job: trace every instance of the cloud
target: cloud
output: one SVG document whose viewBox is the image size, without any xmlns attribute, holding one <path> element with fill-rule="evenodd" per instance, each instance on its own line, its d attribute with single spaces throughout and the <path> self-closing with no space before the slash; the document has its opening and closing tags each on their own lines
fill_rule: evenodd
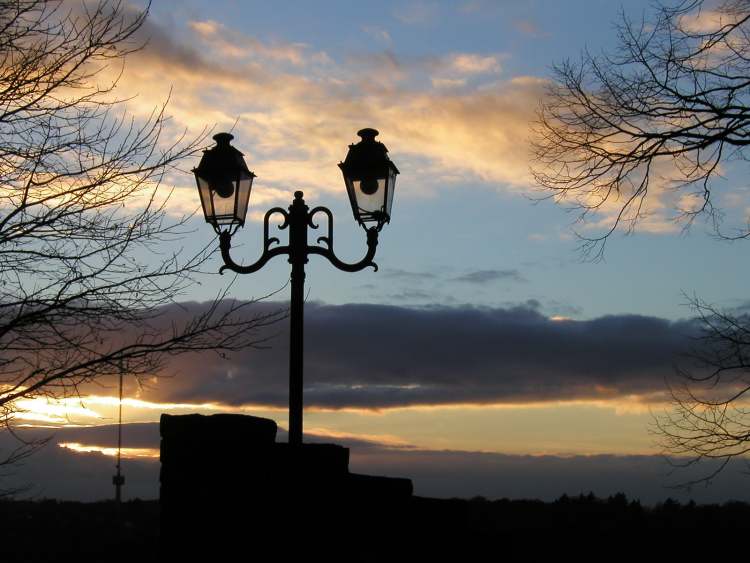
<svg viewBox="0 0 750 563">
<path fill-rule="evenodd" d="M 448 56 L 446 62 L 450 70 L 457 73 L 470 75 L 477 74 L 498 73 L 501 69 L 498 56 L 486 56 L 470 53 L 459 53 Z"/>
<path fill-rule="evenodd" d="M 502 63 L 507 54 L 493 52 L 447 52 L 428 57 L 409 57 L 393 50 L 357 52 L 337 61 L 319 48 L 291 40 L 266 41 L 211 20 L 191 21 L 190 44 L 179 33 L 151 17 L 138 33 L 149 44 L 128 57 L 117 93 L 137 116 L 145 118 L 171 94 L 164 141 L 176 141 L 186 128 L 195 134 L 206 127 L 233 131 L 236 145 L 244 152 L 251 169 L 258 175 L 254 198 L 265 194 L 269 205 L 285 205 L 290 189 L 303 189 L 312 201 L 322 192 L 340 192 L 340 173 L 335 164 L 344 157 L 347 143 L 356 140 L 354 132 L 367 125 L 377 128 L 406 179 L 399 197 L 423 197 L 468 183 L 482 183 L 487 189 L 528 193 L 535 185 L 529 170 L 533 159 L 527 142 L 539 102 L 544 98 L 547 79 L 531 76 L 502 76 Z M 672 233 L 679 229 L 669 216 L 672 201 L 669 190 L 655 185 L 643 210 L 648 216 L 638 228 L 655 233 Z M 169 172 L 164 184 L 178 186 L 169 209 L 181 214 L 199 206 L 185 171 Z M 591 228 L 606 228 L 619 209 L 615 203 L 601 208 L 592 218 Z M 108 68 L 102 78 L 118 76 L 120 68 Z"/>
<path fill-rule="evenodd" d="M 744 6 L 740 9 L 734 9 L 728 2 L 725 10 L 719 10 L 703 9 L 700 5 L 694 10 L 678 17 L 676 22 L 680 29 L 687 33 L 699 35 L 716 33 L 724 27 L 735 25 L 745 17 L 746 13 Z"/>
<path fill-rule="evenodd" d="M 670 467 L 662 456 L 626 456 L 606 455 L 584 456 L 530 456 L 458 451 L 402 450 L 382 449 L 352 450 L 350 467 L 352 471 L 406 477 L 413 480 L 416 495 L 443 498 L 471 498 L 478 495 L 491 499 L 501 498 L 555 500 L 564 494 L 573 495 L 593 493 L 604 498 L 622 491 L 630 498 L 652 505 L 671 497 L 685 502 L 690 499 L 706 503 L 714 503 L 738 500 L 750 501 L 750 494 L 744 484 L 746 478 L 742 463 L 736 460 L 732 468 L 710 487 L 695 488 L 689 491 L 668 488 L 678 482 L 705 475 L 706 467 L 693 467 L 678 474 L 670 475 Z"/>
<path fill-rule="evenodd" d="M 563 494 L 574 495 L 591 491 L 601 498 L 620 492 L 651 505 L 670 497 L 685 501 L 691 498 L 699 502 L 750 501 L 741 464 L 732 464 L 709 486 L 686 491 L 669 489 L 667 485 L 704 474 L 707 467 L 694 467 L 675 475 L 668 475 L 670 468 L 662 457 L 637 455 L 553 456 L 512 455 L 482 452 L 421 450 L 372 436 L 306 435 L 308 441 L 335 442 L 351 449 L 350 471 L 359 473 L 411 478 L 417 495 L 441 498 L 469 498 L 479 495 L 492 499 L 498 498 L 555 500 Z M 10 487 L 32 484 L 28 497 L 91 501 L 109 499 L 114 495 L 111 480 L 114 469 L 111 457 L 95 452 L 78 452 L 62 448 L 55 444 L 79 440 L 84 444 L 114 447 L 116 439 L 115 426 L 89 428 L 61 429 L 56 432 L 51 443 L 26 461 L 13 475 L 6 476 L 2 486 Z M 124 498 L 158 498 L 159 461 L 152 459 L 125 459 L 122 465 L 127 484 L 123 489 Z M 125 442 L 126 446 L 159 449 L 158 423 L 125 426 Z M 6 450 L 16 443 L 6 431 L 0 434 L 0 450 Z M 44 429 L 38 429 L 24 433 L 27 438 L 49 436 Z M 286 437 L 282 431 L 277 439 L 282 442 Z"/>
<path fill-rule="evenodd" d="M 483 0 L 466 0 L 458 6 L 459 11 L 467 14 L 471 14 L 481 12 L 487 7 L 487 3 Z"/>
<path fill-rule="evenodd" d="M 387 268 L 382 271 L 382 276 L 392 279 L 396 279 L 410 281 L 416 281 L 429 280 L 437 278 L 436 274 L 429 272 L 415 272 L 392 268 Z"/>
<path fill-rule="evenodd" d="M 584 310 L 579 306 L 559 301 L 554 299 L 552 300 L 548 300 L 544 308 L 549 312 L 559 316 L 563 316 L 567 317 L 574 316 L 581 316 Z"/>
<path fill-rule="evenodd" d="M 568 320 L 561 322 L 542 313 L 534 300 L 514 308 L 428 305 L 416 308 L 365 304 L 331 305 L 309 302 L 305 306 L 305 403 L 308 408 L 377 410 L 412 406 L 514 404 L 568 401 L 603 401 L 634 397 L 643 403 L 664 401 L 666 392 L 665 379 L 673 375 L 675 363 L 687 352 L 698 329 L 697 321 L 675 321 L 635 315 L 612 315 L 589 320 Z M 259 346 L 222 357 L 206 352 L 189 353 L 171 358 L 157 375 L 176 377 L 151 378 L 138 392 L 137 399 L 158 403 L 217 403 L 231 406 L 254 405 L 264 408 L 285 408 L 288 402 L 288 318 L 256 330 Z M 167 329 L 205 311 L 209 304 L 185 303 L 162 308 L 152 324 L 154 330 Z M 251 305 L 244 314 L 257 315 L 286 310 L 287 303 L 262 302 Z M 83 384 L 79 390 L 84 396 L 101 394 L 100 386 Z M 425 295 L 402 295 L 403 299 L 422 299 Z"/>
<path fill-rule="evenodd" d="M 33 435 L 43 437 L 54 435 L 56 443 L 69 442 L 75 442 L 111 448 L 117 446 L 117 425 L 110 424 L 97 426 L 61 428 L 55 431 L 48 429 L 41 429 L 33 430 Z M 124 424 L 122 434 L 124 444 L 131 448 L 159 448 L 159 427 L 157 423 L 136 423 Z M 31 428 L 19 432 L 32 432 Z"/>
<path fill-rule="evenodd" d="M 127 110 L 143 122 L 169 98 L 163 138 L 165 148 L 185 134 L 198 136 L 206 129 L 232 131 L 252 170 L 258 175 L 253 199 L 264 197 L 269 205 L 286 205 L 290 190 L 303 189 L 312 202 L 321 192 L 340 192 L 341 178 L 336 164 L 344 157 L 347 143 L 357 140 L 353 133 L 366 125 L 378 128 L 405 178 L 398 197 L 429 197 L 439 191 L 478 183 L 491 190 L 529 193 L 536 186 L 529 168 L 534 160 L 527 142 L 548 80 L 533 76 L 502 76 L 504 52 L 438 52 L 430 56 L 409 57 L 389 46 L 385 51 L 363 49 L 337 60 L 318 47 L 290 39 L 263 40 L 241 29 L 209 19 L 191 20 L 183 30 L 151 16 L 133 39 L 147 44 L 127 57 L 122 75 L 119 65 L 105 66 L 98 82 L 120 80 L 114 96 L 127 100 Z M 674 233 L 680 229 L 674 218 L 675 193 L 655 181 L 649 193 L 638 229 L 654 233 Z M 168 172 L 163 181 L 164 188 L 176 187 L 168 211 L 179 215 L 199 209 L 196 195 L 185 166 Z M 416 2 L 401 7 L 404 22 L 428 22 L 442 7 L 436 3 Z M 607 229 L 620 210 L 613 200 L 592 213 L 587 229 Z M 668 171 L 655 171 L 655 175 L 669 177 Z M 376 27 L 362 33 L 380 33 Z M 251 211 L 251 219 L 257 220 L 258 213 Z"/>
<path fill-rule="evenodd" d="M 483 180 L 493 189 L 529 187 L 529 155 L 525 142 L 544 80 L 519 77 L 496 81 L 503 54 L 462 52 L 419 58 L 406 58 L 392 51 L 353 53 L 343 60 L 333 60 L 320 49 L 293 41 L 266 42 L 210 20 L 191 22 L 191 43 L 184 42 L 181 35 L 150 17 L 139 33 L 142 40 L 149 40 L 145 48 L 128 56 L 117 94 L 128 99 L 128 109 L 143 119 L 170 96 L 166 140 L 175 140 L 186 128 L 194 132 L 215 125 L 217 130 L 233 130 L 236 145 L 244 152 L 251 168 L 258 174 L 257 193 L 270 189 L 286 192 L 292 187 L 311 192 L 338 190 L 340 179 L 336 164 L 344 156 L 347 143 L 354 141 L 354 132 L 366 125 L 377 127 L 404 175 L 412 176 L 411 193 L 433 193 L 436 184 L 455 184 L 455 178 Z M 166 182 L 189 186 L 189 181 L 173 173 Z M 106 76 L 117 77 L 119 69 L 105 69 Z M 424 165 L 430 174 L 417 174 Z"/>
<path fill-rule="evenodd" d="M 0 488 L 30 487 L 22 496 L 39 499 L 48 498 L 83 501 L 110 500 L 114 495 L 112 480 L 115 470 L 113 458 L 98 452 L 78 452 L 57 445 L 61 443 L 80 441 L 84 444 L 98 444 L 112 447 L 116 445 L 116 428 L 112 426 L 77 429 L 60 429 L 53 434 L 49 429 L 19 429 L 20 435 L 26 439 L 39 438 L 51 438 L 50 442 L 20 464 L 6 468 L 0 482 Z M 158 485 L 159 467 L 158 458 L 123 459 L 124 473 L 126 477 L 126 485 L 123 490 L 125 499 L 141 498 L 146 499 L 158 498 Z M 124 441 L 130 447 L 159 448 L 158 424 L 143 424 L 135 431 L 130 424 L 124 427 Z M 0 455 L 19 445 L 16 440 L 8 431 L 1 431 L 0 436 Z"/>
<path fill-rule="evenodd" d="M 375 40 L 388 46 L 391 46 L 393 42 L 392 38 L 389 32 L 386 30 L 376 26 L 363 26 L 362 31 L 368 35 L 374 38 Z"/>
<path fill-rule="evenodd" d="M 394 301 L 407 301 L 411 302 L 416 301 L 429 301 L 434 299 L 434 293 L 416 289 L 406 289 L 398 293 L 389 295 L 388 298 Z"/>
<path fill-rule="evenodd" d="M 300 43 L 290 43 L 280 42 L 268 44 L 233 30 L 212 20 L 192 21 L 187 24 L 195 33 L 219 55 L 238 59 L 259 57 L 274 62 L 286 62 L 298 66 L 307 62 L 306 44 Z"/>
<path fill-rule="evenodd" d="M 535 38 L 547 37 L 549 34 L 542 32 L 538 25 L 534 21 L 528 20 L 524 20 L 521 19 L 513 21 L 513 25 L 515 29 L 524 35 Z"/>
<path fill-rule="evenodd" d="M 422 25 L 430 23 L 434 21 L 437 15 L 437 5 L 433 2 L 428 2 L 424 0 L 411 0 L 403 4 L 393 11 L 394 17 L 401 22 L 408 25 Z"/>
<path fill-rule="evenodd" d="M 427 306 L 419 308 L 361 304 L 329 305 L 307 302 L 305 313 L 305 403 L 308 408 L 340 409 L 345 408 L 381 409 L 419 405 L 498 404 L 578 400 L 606 400 L 633 395 L 663 399 L 664 379 L 673 373 L 673 365 L 690 344 L 688 336 L 696 334 L 696 323 L 632 315 L 613 315 L 589 320 L 557 322 L 530 305 L 501 308 Z M 288 322 L 284 320 L 257 334 L 261 338 L 269 335 L 268 348 L 235 353 L 224 359 L 209 354 L 174 357 L 165 373 L 177 376 L 157 381 L 142 391 L 141 399 L 164 403 L 218 403 L 230 405 L 252 404 L 283 408 L 287 405 Z M 204 304 L 186 303 L 185 309 L 166 308 L 160 322 L 167 328 L 173 319 L 200 312 Z M 287 307 L 284 303 L 267 302 L 255 304 L 250 312 L 255 314 Z M 97 393 L 93 387 L 82 392 Z"/>
<path fill-rule="evenodd" d="M 512 269 L 510 270 L 483 270 L 473 271 L 458 277 L 454 278 L 454 281 L 463 282 L 480 285 L 500 281 L 505 281 L 524 282 L 528 281 L 518 270 Z"/>
<path fill-rule="evenodd" d="M 464 78 L 444 78 L 434 77 L 430 79 L 434 88 L 443 88 L 447 89 L 454 88 L 459 88 L 465 86 L 468 81 Z"/>
<path fill-rule="evenodd" d="M 466 91 L 470 91 L 489 77 L 500 74 L 501 70 L 501 60 L 508 57 L 502 54 L 452 53 L 429 61 L 428 65 L 431 69 L 430 82 L 434 89 L 462 89 Z"/>
</svg>

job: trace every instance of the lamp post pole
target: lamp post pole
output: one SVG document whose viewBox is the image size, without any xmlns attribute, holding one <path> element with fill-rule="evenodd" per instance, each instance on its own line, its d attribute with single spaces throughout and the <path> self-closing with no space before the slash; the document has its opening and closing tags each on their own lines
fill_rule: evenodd
<svg viewBox="0 0 750 563">
<path fill-rule="evenodd" d="M 290 342 L 289 373 L 289 444 L 298 445 L 302 443 L 303 424 L 302 420 L 303 404 L 303 342 L 305 265 L 310 254 L 320 255 L 328 259 L 338 269 L 349 272 L 356 272 L 370 266 L 377 271 L 377 264 L 373 261 L 378 243 L 378 228 L 374 227 L 367 228 L 367 254 L 357 263 L 347 263 L 340 260 L 333 251 L 333 219 L 331 211 L 327 207 L 318 206 L 310 211 L 303 198 L 303 192 L 297 191 L 287 212 L 279 207 L 271 208 L 264 217 L 264 251 L 260 258 L 252 265 L 239 265 L 231 257 L 231 231 L 220 232 L 220 249 L 224 264 L 219 271 L 230 270 L 240 274 L 247 274 L 259 271 L 272 257 L 286 254 L 291 265 Z M 289 229 L 289 245 L 278 247 L 279 239 L 269 236 L 269 220 L 275 213 L 284 216 L 278 229 Z M 314 221 L 314 216 L 320 213 L 327 215 L 328 234 L 317 238 L 318 244 L 308 245 L 308 228 L 317 229 L 318 225 Z"/>
<path fill-rule="evenodd" d="M 289 444 L 298 445 L 302 443 L 303 423 L 302 419 L 303 407 L 303 368 L 304 346 L 304 297 L 305 265 L 308 261 L 307 254 L 307 215 L 308 207 L 305 205 L 302 192 L 298 191 L 290 208 L 290 220 L 289 243 L 290 248 L 289 261 L 292 266 L 291 276 L 290 327 L 289 395 Z"/>
<path fill-rule="evenodd" d="M 344 262 L 335 255 L 333 247 L 333 214 L 327 207 L 319 206 L 310 210 L 303 198 L 303 192 L 297 190 L 287 211 L 277 206 L 266 211 L 263 222 L 263 253 L 254 264 L 244 265 L 237 264 L 231 256 L 231 240 L 236 228 L 243 225 L 254 174 L 248 170 L 241 153 L 229 144 L 232 136 L 222 132 L 215 136 L 217 147 L 206 151 L 199 167 L 194 170 L 207 222 L 212 223 L 219 236 L 221 254 L 224 264 L 219 271 L 229 270 L 241 274 L 253 273 L 259 270 L 273 257 L 287 254 L 291 269 L 289 387 L 289 443 L 296 446 L 302 445 L 303 427 L 304 282 L 305 278 L 305 265 L 310 254 L 323 256 L 334 266 L 342 271 L 357 272 L 367 267 L 378 268 L 373 259 L 376 252 L 379 231 L 390 219 L 390 211 L 397 168 L 388 158 L 385 146 L 374 140 L 378 132 L 370 128 L 358 132 L 363 139 L 358 145 L 351 145 L 346 161 L 340 164 L 346 184 L 355 218 L 367 231 L 367 252 L 360 261 L 353 263 Z M 276 213 L 284 218 L 278 226 L 280 230 L 288 229 L 288 244 L 280 247 L 278 238 L 269 236 L 269 220 Z M 327 235 L 318 237 L 315 245 L 308 244 L 308 229 L 319 229 L 314 217 L 321 213 L 327 217 Z"/>
</svg>

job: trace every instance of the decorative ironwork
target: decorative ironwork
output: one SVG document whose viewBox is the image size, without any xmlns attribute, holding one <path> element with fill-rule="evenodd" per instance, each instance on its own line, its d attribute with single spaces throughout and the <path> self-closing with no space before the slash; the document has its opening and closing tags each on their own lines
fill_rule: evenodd
<svg viewBox="0 0 750 563">
<path fill-rule="evenodd" d="M 308 263 L 307 256 L 313 254 L 325 257 L 338 269 L 349 272 L 356 272 L 368 267 L 378 270 L 377 264 L 373 261 L 378 243 L 378 231 L 376 227 L 367 228 L 367 253 L 360 261 L 348 264 L 337 257 L 333 248 L 333 214 L 327 207 L 317 206 L 308 212 L 303 197 L 303 192 L 299 191 L 294 193 L 295 198 L 287 213 L 282 207 L 275 207 L 267 211 L 264 217 L 263 254 L 251 265 L 241 265 L 235 262 L 230 254 L 232 233 L 228 230 L 220 232 L 220 249 L 224 264 L 218 272 L 223 273 L 226 269 L 241 274 L 257 273 L 268 261 L 277 256 L 289 255 L 291 263 L 293 255 L 300 254 L 304 256 L 304 263 Z M 328 225 L 328 234 L 317 238 L 318 245 L 305 244 L 303 248 L 293 249 L 291 241 L 300 229 L 305 231 L 303 239 L 307 240 L 306 228 L 318 229 L 318 225 L 312 220 L 317 213 L 326 214 Z M 290 245 L 277 246 L 281 241 L 276 237 L 269 237 L 270 218 L 275 214 L 281 214 L 284 221 L 277 226 L 279 230 L 290 229 Z M 304 207 L 304 215 L 295 211 L 300 207 Z"/>
<path fill-rule="evenodd" d="M 220 232 L 220 249 L 224 264 L 220 269 L 220 273 L 229 270 L 243 275 L 256 272 L 275 256 L 288 255 L 288 260 L 292 265 L 291 282 L 290 331 L 290 352 L 289 443 L 295 445 L 302 444 L 303 380 L 303 362 L 304 266 L 308 261 L 309 254 L 323 256 L 338 269 L 349 272 L 356 272 L 372 266 L 377 272 L 377 264 L 373 261 L 378 243 L 378 226 L 367 228 L 367 252 L 360 261 L 353 263 L 344 262 L 336 256 L 333 246 L 333 214 L 327 207 L 317 206 L 310 211 L 304 201 L 302 191 L 297 191 L 287 211 L 280 207 L 275 207 L 267 211 L 264 217 L 263 253 L 255 262 L 249 265 L 241 265 L 235 262 L 230 254 L 232 233 L 230 229 Z M 314 222 L 315 215 L 323 213 L 328 221 L 328 234 L 318 237 L 315 245 L 308 245 L 308 229 L 318 229 L 318 224 Z M 289 229 L 289 244 L 281 246 L 279 238 L 269 236 L 270 219 L 277 213 L 284 219 L 278 226 L 279 231 Z"/>
<path fill-rule="evenodd" d="M 288 210 L 276 206 L 265 213 L 263 224 L 263 252 L 253 264 L 241 265 L 234 261 L 230 254 L 232 236 L 245 221 L 254 175 L 248 168 L 241 152 L 231 145 L 232 135 L 224 132 L 215 135 L 216 146 L 206 150 L 199 165 L 194 171 L 206 221 L 212 225 L 219 236 L 221 254 L 224 264 L 219 271 L 229 270 L 241 274 L 255 273 L 276 256 L 287 255 L 291 265 L 290 346 L 289 443 L 296 445 L 302 443 L 302 418 L 304 282 L 305 275 L 304 266 L 311 255 L 320 255 L 341 271 L 355 272 L 371 267 L 377 271 L 377 264 L 373 261 L 377 248 L 379 231 L 390 219 L 396 176 L 399 172 L 394 163 L 389 159 L 385 145 L 376 140 L 379 131 L 371 128 L 359 130 L 360 142 L 350 145 L 345 161 L 340 164 L 355 220 L 366 230 L 367 253 L 360 261 L 352 263 L 344 262 L 336 256 L 333 244 L 333 214 L 328 208 L 319 206 L 310 210 L 304 201 L 302 191 L 297 191 Z M 324 214 L 328 222 L 328 234 L 317 238 L 317 244 L 308 245 L 308 229 L 319 229 L 314 219 L 317 214 Z M 274 214 L 282 215 L 283 220 L 278 226 L 279 231 L 288 229 L 289 244 L 281 246 L 279 238 L 269 236 L 269 225 Z"/>
</svg>

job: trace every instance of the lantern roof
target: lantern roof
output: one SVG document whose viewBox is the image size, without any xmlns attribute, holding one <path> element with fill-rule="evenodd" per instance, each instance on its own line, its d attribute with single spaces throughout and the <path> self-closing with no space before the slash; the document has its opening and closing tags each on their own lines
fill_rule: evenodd
<svg viewBox="0 0 750 563">
<path fill-rule="evenodd" d="M 217 142 L 215 146 L 205 150 L 198 166 L 194 171 L 201 176 L 210 182 L 215 178 L 234 177 L 242 173 L 249 174 L 254 177 L 255 176 L 248 168 L 244 158 L 244 154 L 236 148 L 230 144 L 234 136 L 229 133 L 221 132 L 212 137 Z"/>
<path fill-rule="evenodd" d="M 364 128 L 356 133 L 361 139 L 358 143 L 349 145 L 349 151 L 343 163 L 338 164 L 345 174 L 353 179 L 360 179 L 364 177 L 383 175 L 391 167 L 398 175 L 399 171 L 396 166 L 387 156 L 388 150 L 385 145 L 374 138 L 380 133 L 374 128 Z"/>
</svg>

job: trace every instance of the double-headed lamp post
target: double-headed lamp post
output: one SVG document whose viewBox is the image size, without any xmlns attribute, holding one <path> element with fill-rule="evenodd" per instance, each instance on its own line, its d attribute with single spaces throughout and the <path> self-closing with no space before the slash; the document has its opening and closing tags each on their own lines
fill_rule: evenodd
<svg viewBox="0 0 750 563">
<path fill-rule="evenodd" d="M 205 151 L 199 165 L 194 171 L 206 221 L 212 225 L 219 236 L 221 253 L 224 263 L 219 272 L 229 270 L 242 274 L 257 272 L 274 256 L 287 255 L 291 266 L 289 430 L 289 443 L 295 445 L 302 444 L 303 380 L 303 317 L 305 266 L 310 254 L 324 256 L 337 268 L 344 271 L 355 272 L 370 266 L 377 270 L 374 258 L 378 241 L 378 233 L 390 219 L 396 176 L 400 172 L 388 157 L 386 146 L 375 139 L 379 131 L 367 128 L 359 131 L 360 142 L 350 145 L 346 159 L 340 164 L 355 220 L 365 229 L 367 237 L 367 253 L 358 263 L 345 263 L 336 256 L 333 249 L 333 213 L 326 207 L 319 206 L 310 210 L 304 201 L 302 191 L 296 191 L 292 202 L 287 211 L 280 207 L 269 208 L 264 217 L 263 253 L 255 263 L 245 266 L 237 264 L 230 255 L 231 239 L 238 228 L 244 225 L 253 181 L 255 174 L 248 169 L 241 152 L 229 144 L 234 137 L 228 133 L 220 133 L 214 136 L 217 145 Z M 283 218 L 278 229 L 289 229 L 288 244 L 280 247 L 278 238 L 269 236 L 269 218 L 278 212 Z M 327 216 L 328 234 L 317 238 L 317 245 L 308 245 L 308 228 L 318 229 L 313 217 L 320 212 Z"/>
</svg>

